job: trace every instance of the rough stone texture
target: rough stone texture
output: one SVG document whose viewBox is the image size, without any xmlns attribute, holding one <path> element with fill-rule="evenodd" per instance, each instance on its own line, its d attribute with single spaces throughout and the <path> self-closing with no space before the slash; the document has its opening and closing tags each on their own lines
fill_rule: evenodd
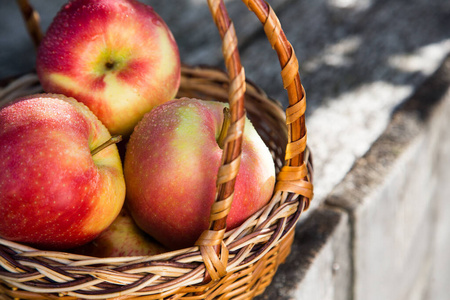
<svg viewBox="0 0 450 300">
<path fill-rule="evenodd" d="M 433 257 L 434 263 L 432 267 L 428 290 L 426 296 L 422 299 L 430 299 L 443 300 L 448 299 L 450 292 L 450 236 L 450 207 L 449 203 L 450 197 L 449 177 L 450 155 L 450 133 L 448 129 L 450 128 L 450 110 L 447 105 L 444 118 L 442 121 L 441 136 L 439 143 L 439 151 L 435 154 L 437 163 L 435 170 L 438 181 L 434 196 L 436 200 L 434 216 L 433 217 L 436 222 L 433 235 L 434 241 L 431 256 Z M 450 98 L 449 94 L 446 98 Z"/>
<path fill-rule="evenodd" d="M 450 240 L 447 235 L 449 225 L 447 200 L 450 190 L 448 184 L 449 172 L 446 164 L 449 160 L 449 145 L 450 135 L 449 129 L 450 101 L 450 56 L 438 71 L 395 113 L 391 122 L 386 130 L 365 156 L 356 162 L 355 166 L 329 197 L 327 203 L 346 209 L 349 213 L 352 226 L 352 245 L 354 272 L 354 299 L 447 299 L 449 290 L 445 280 L 450 276 L 448 250 L 450 246 Z"/>
<path fill-rule="evenodd" d="M 257 298 L 261 300 L 284 299 L 309 299 L 332 300 L 345 300 L 350 298 L 351 292 L 352 277 L 350 249 L 350 230 L 349 221 L 346 213 L 340 210 L 327 207 L 323 207 L 314 211 L 297 229 L 290 255 L 285 263 L 281 265 L 272 283 L 263 294 Z"/>
</svg>

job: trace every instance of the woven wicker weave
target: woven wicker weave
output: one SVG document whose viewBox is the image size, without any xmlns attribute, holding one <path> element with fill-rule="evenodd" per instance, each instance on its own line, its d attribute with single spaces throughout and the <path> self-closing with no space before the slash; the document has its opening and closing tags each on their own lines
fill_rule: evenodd
<svg viewBox="0 0 450 300">
<path fill-rule="evenodd" d="M 246 80 L 240 61 L 234 27 L 221 0 L 208 0 L 209 7 L 223 42 L 222 48 L 227 72 L 213 68 L 183 66 L 181 85 L 178 95 L 208 100 L 229 101 L 232 123 L 228 132 L 222 165 L 218 175 L 218 196 L 211 210 L 211 227 L 202 234 L 194 247 L 152 256 L 105 258 L 96 258 L 55 251 L 43 251 L 0 239 L 0 298 L 37 299 L 127 299 L 137 297 L 143 299 L 251 299 L 256 295 L 261 294 L 270 283 L 278 267 L 290 252 L 295 226 L 302 211 L 308 208 L 313 193 L 311 160 L 306 146 L 305 109 L 305 96 L 298 72 L 298 62 L 292 47 L 286 38 L 275 14 L 269 5 L 261 0 L 244 0 L 245 5 L 258 17 L 272 46 L 278 54 L 283 82 L 289 98 L 289 106 L 286 113 L 259 88 Z M 273 154 L 278 176 L 274 194 L 270 202 L 238 228 L 226 232 L 226 215 L 234 189 L 234 179 L 239 167 L 242 121 L 246 113 Z M 28 74 L 4 84 L 0 91 L 0 104 L 17 97 L 43 91 L 35 74 Z M 18 0 L 30 33 L 36 43 L 40 40 L 37 13 L 23 0 Z"/>
</svg>

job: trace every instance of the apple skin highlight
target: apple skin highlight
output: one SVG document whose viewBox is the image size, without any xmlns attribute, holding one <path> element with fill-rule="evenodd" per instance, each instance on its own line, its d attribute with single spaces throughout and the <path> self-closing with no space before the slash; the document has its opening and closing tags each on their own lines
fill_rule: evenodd
<svg viewBox="0 0 450 300">
<path fill-rule="evenodd" d="M 42 94 L 21 98 L 0 110 L 0 163 L 2 171 L 0 175 L 0 236 L 8 240 L 20 242 L 45 249 L 66 249 L 83 244 L 93 239 L 102 231 L 110 225 L 119 213 L 125 199 L 125 185 L 121 163 L 116 145 L 109 146 L 93 157 L 90 152 L 111 137 L 108 131 L 86 106 L 70 98 L 59 95 Z"/>
<path fill-rule="evenodd" d="M 127 203 L 131 213 L 138 226 L 171 250 L 192 246 L 203 231 L 208 228 L 210 212 L 216 193 L 216 181 L 223 151 L 216 142 L 222 126 L 224 104 L 215 102 L 184 98 L 170 101 L 146 114 L 131 136 L 125 156 L 124 170 L 127 187 Z M 227 228 L 232 229 L 238 226 L 268 202 L 272 196 L 275 180 L 275 171 L 273 159 L 268 149 L 248 119 L 245 125 L 241 163 L 235 186 L 235 195 L 227 220 Z"/>
<path fill-rule="evenodd" d="M 86 104 L 105 125 L 112 134 L 129 135 L 141 117 L 155 106 L 174 98 L 179 87 L 181 72 L 179 52 L 175 39 L 166 24 L 156 12 L 149 6 L 134 0 L 74 0 L 63 6 L 49 27 L 39 47 L 36 64 L 37 71 L 41 84 L 46 92 L 64 94 Z"/>
</svg>

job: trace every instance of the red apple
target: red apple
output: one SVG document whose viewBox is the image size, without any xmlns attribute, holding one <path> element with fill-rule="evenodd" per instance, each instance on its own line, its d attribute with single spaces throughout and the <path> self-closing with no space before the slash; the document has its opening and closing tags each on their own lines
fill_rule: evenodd
<svg viewBox="0 0 450 300">
<path fill-rule="evenodd" d="M 220 148 L 217 140 L 222 129 L 224 104 L 215 102 L 184 98 L 178 100 L 174 100 L 157 107 L 147 114 L 137 126 L 130 138 L 125 156 L 124 169 L 127 191 L 128 206 L 135 221 L 141 228 L 168 248 L 173 249 L 192 246 L 203 231 L 208 228 L 210 212 L 216 193 L 216 180 L 223 150 Z M 268 149 L 248 119 L 245 126 L 242 149 L 241 165 L 236 180 L 234 200 L 227 219 L 227 228 L 232 229 L 239 225 L 268 202 L 272 196 L 275 179 L 275 171 L 273 159 Z"/>
<path fill-rule="evenodd" d="M 43 39 L 38 50 L 36 66 L 40 81 L 46 92 L 59 93 L 72 97 L 86 104 L 106 126 L 112 134 L 128 135 L 143 115 L 155 106 L 172 99 L 176 94 L 180 81 L 180 61 L 178 48 L 175 40 L 167 25 L 151 7 L 133 0 L 74 0 L 63 6 L 52 22 Z"/>
<path fill-rule="evenodd" d="M 98 257 L 109 257 L 132 256 L 137 256 L 154 255 L 166 252 L 164 247 L 149 236 L 139 228 L 129 214 L 128 210 L 124 208 L 114 222 L 94 240 L 72 251 L 72 252 L 80 254 Z"/>
<path fill-rule="evenodd" d="M 65 249 L 83 244 L 93 239 L 111 224 L 120 211 L 125 197 L 125 185 L 121 163 L 116 145 L 109 146 L 95 154 L 90 153 L 112 137 L 107 129 L 87 107 L 73 99 L 61 95 L 41 94 L 18 99 L 0 110 L 0 236 L 9 240 L 26 243 L 38 247 L 49 249 Z"/>
</svg>

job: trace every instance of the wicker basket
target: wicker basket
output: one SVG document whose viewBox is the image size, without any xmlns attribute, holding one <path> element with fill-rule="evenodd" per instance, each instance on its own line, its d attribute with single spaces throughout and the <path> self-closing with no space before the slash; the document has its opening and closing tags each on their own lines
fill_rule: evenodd
<svg viewBox="0 0 450 300">
<path fill-rule="evenodd" d="M 193 247 L 151 256 L 104 258 L 98 258 L 53 251 L 42 251 L 23 245 L 0 239 L 0 297 L 7 299 L 80 299 L 127 299 L 131 298 L 154 299 L 251 299 L 262 292 L 270 283 L 278 267 L 290 252 L 295 226 L 302 211 L 308 208 L 312 195 L 312 164 L 306 144 L 305 111 L 305 98 L 298 71 L 298 62 L 274 12 L 269 5 L 261 0 L 251 0 L 243 1 L 261 22 L 272 46 L 278 54 L 284 86 L 288 93 L 290 105 L 285 113 L 279 104 L 268 98 L 264 92 L 246 79 L 240 61 L 233 24 L 229 18 L 222 0 L 209 0 L 208 4 L 223 41 L 223 51 L 227 72 L 207 67 L 193 67 L 183 66 L 179 97 L 184 96 L 230 102 L 232 124 L 228 133 L 227 142 L 224 152 L 224 162 L 219 171 L 218 196 L 211 210 L 211 226 L 202 235 Z M 227 210 L 229 206 L 239 162 L 242 122 L 246 112 L 272 152 L 277 170 L 277 176 L 275 192 L 270 202 L 238 228 L 225 232 Z M 17 97 L 42 91 L 35 73 L 26 75 L 4 83 L 0 91 L 0 101 L 5 102 Z M 41 35 L 38 25 L 38 16 L 24 0 L 18 0 L 31 35 L 37 44 Z"/>
</svg>

